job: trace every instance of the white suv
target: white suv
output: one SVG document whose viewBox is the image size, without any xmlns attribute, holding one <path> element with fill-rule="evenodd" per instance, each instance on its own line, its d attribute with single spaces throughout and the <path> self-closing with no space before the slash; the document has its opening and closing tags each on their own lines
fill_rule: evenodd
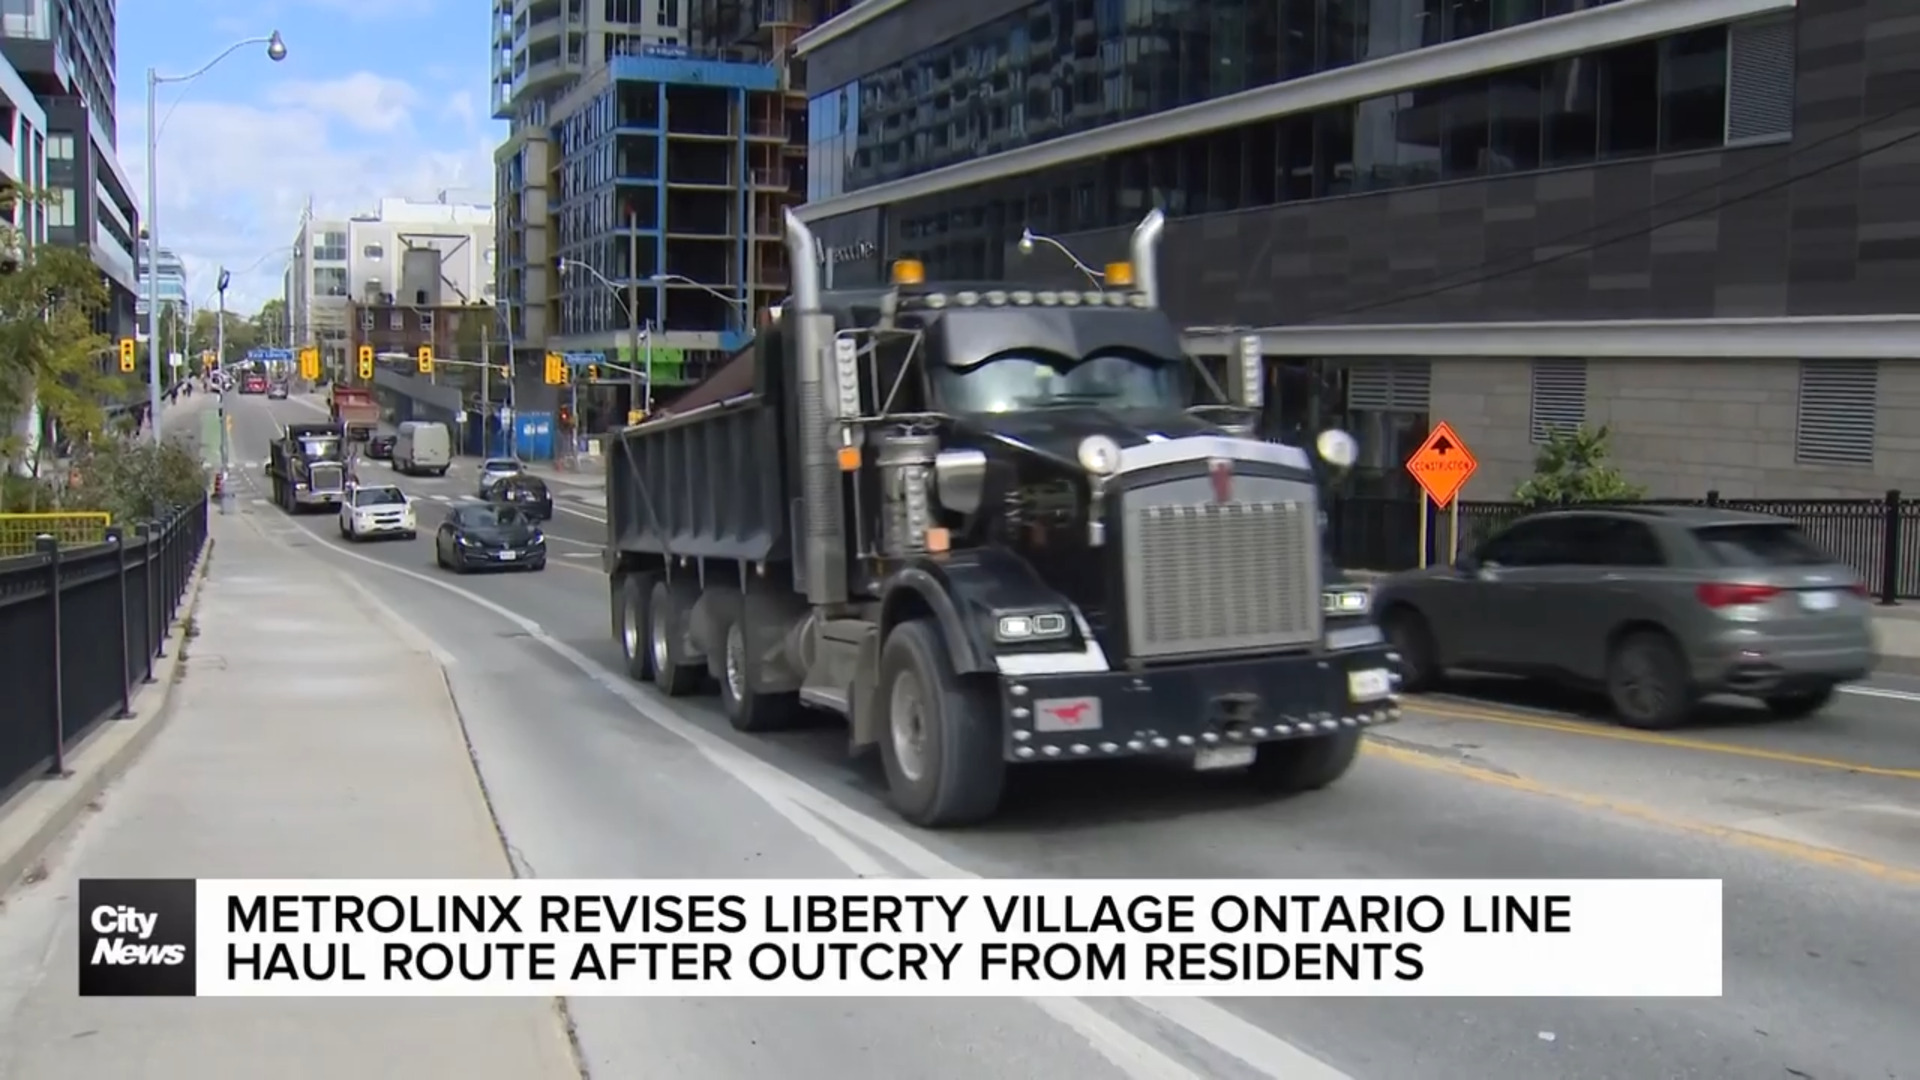
<svg viewBox="0 0 1920 1080">
<path fill-rule="evenodd" d="M 416 536 L 417 523 L 415 509 L 411 501 L 399 487 L 392 485 L 356 485 L 349 488 L 340 506 L 339 525 L 341 537 L 353 541 L 384 536 L 400 536 L 410 540 Z"/>
</svg>

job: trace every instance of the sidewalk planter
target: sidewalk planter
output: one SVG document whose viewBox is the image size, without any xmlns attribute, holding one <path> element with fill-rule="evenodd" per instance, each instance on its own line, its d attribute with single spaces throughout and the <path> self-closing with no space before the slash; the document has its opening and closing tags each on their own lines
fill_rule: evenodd
<svg viewBox="0 0 1920 1080">
<path fill-rule="evenodd" d="M 6 688 L 7 708 L 0 711 L 0 802 L 38 778 L 63 776 L 67 750 L 107 718 L 130 718 L 135 686 L 153 680 L 153 664 L 181 606 L 206 542 L 208 505 L 204 499 L 157 522 L 110 531 L 105 543 L 71 547 L 45 541 L 34 554 L 0 560 L 0 687 Z"/>
</svg>

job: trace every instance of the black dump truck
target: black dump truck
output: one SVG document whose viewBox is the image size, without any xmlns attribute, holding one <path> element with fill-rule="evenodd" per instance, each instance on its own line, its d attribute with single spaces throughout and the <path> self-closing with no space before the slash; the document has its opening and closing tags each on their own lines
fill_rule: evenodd
<svg viewBox="0 0 1920 1080">
<path fill-rule="evenodd" d="M 266 471 L 272 482 L 274 503 L 291 514 L 300 513 L 310 508 L 335 508 L 344 497 L 348 468 L 344 428 L 338 423 L 287 424 L 280 437 L 271 444 Z"/>
<path fill-rule="evenodd" d="M 1352 436 L 1331 430 L 1306 449 L 1251 437 L 1265 381 L 1257 340 L 1245 343 L 1223 391 L 1159 308 L 1155 268 L 1162 218 L 1156 212 L 1134 232 L 1129 263 L 1110 266 L 1102 289 L 1075 291 L 928 284 L 918 263 L 899 262 L 887 289 L 822 291 L 811 232 L 791 213 L 785 220 L 795 287 L 753 339 L 751 369 L 726 396 L 622 430 L 609 452 L 607 549 L 612 625 L 631 674 L 676 697 L 716 687 L 733 726 L 752 733 L 781 728 L 805 707 L 846 716 L 855 751 L 877 744 L 897 812 L 926 827 L 976 822 L 995 813 L 1009 766 L 1165 755 L 1204 769 L 1236 769 L 1274 794 L 1322 788 L 1349 769 L 1364 730 L 1398 718 L 1397 678 L 1363 586 L 1347 584 L 1323 556 L 1322 490 L 1357 454 Z"/>
</svg>

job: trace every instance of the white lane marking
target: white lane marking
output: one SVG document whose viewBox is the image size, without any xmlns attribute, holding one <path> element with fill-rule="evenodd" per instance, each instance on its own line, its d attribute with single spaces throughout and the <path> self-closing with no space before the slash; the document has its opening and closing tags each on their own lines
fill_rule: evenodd
<svg viewBox="0 0 1920 1080">
<path fill-rule="evenodd" d="M 1851 685 L 1839 687 L 1840 692 L 1851 695 L 1912 703 L 1920 703 L 1920 692 L 1906 691 L 1874 686 Z"/>
<path fill-rule="evenodd" d="M 590 549 L 588 552 L 568 553 L 566 557 L 573 558 L 590 558 L 597 557 L 601 549 L 601 544 L 545 532 L 546 539 Z"/>
<path fill-rule="evenodd" d="M 605 517 L 556 504 L 554 508 L 557 512 L 566 513 L 573 516 L 596 522 L 603 525 L 608 523 Z"/>
<path fill-rule="evenodd" d="M 587 552 L 571 552 L 563 554 L 563 558 L 583 560 L 590 560 L 598 557 L 598 552 L 589 551 Z M 571 543 L 580 543 L 577 541 L 572 541 L 562 537 L 548 537 L 552 539 L 566 540 Z"/>
<path fill-rule="evenodd" d="M 644 718 L 695 747 L 710 762 L 760 798 L 796 828 L 859 874 L 872 860 L 861 852 L 862 866 L 846 860 L 848 837 L 864 842 L 923 878 L 971 879 L 983 877 L 949 861 L 897 829 L 830 796 L 802 780 L 709 733 L 654 700 L 624 675 L 608 670 L 520 613 L 445 580 L 345 549 L 296 521 L 293 526 L 338 554 L 411 579 L 459 597 L 509 622 L 624 702 Z M 1181 1027 L 1271 1080 L 1354 1080 L 1274 1034 L 1205 999 L 1184 999 L 1175 1006 L 1157 998 L 1130 1000 Z M 1199 1073 L 1129 1032 L 1080 999 L 1029 999 L 1035 1006 L 1081 1036 L 1095 1050 L 1134 1080 L 1204 1080 Z"/>
<path fill-rule="evenodd" d="M 255 498 L 251 500 L 253 505 L 264 506 L 272 505 L 268 498 Z"/>
</svg>

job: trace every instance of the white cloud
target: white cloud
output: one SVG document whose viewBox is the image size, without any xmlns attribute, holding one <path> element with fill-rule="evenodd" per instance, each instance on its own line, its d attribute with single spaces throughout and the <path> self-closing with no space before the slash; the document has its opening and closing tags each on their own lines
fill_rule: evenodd
<svg viewBox="0 0 1920 1080">
<path fill-rule="evenodd" d="M 490 201 L 493 173 L 492 152 L 500 134 L 481 124 L 452 126 L 416 111 L 423 96 L 408 84 L 366 72 L 326 82 L 276 86 L 263 105 L 183 101 L 166 123 L 159 146 L 159 240 L 186 260 L 194 300 L 211 302 L 218 266 L 233 270 L 229 307 L 250 311 L 282 292 L 282 275 L 304 202 L 311 194 L 321 217 L 339 217 L 373 209 L 382 196 L 430 199 L 443 189 L 458 188 L 461 201 Z M 144 132 L 136 125 L 121 131 L 122 162 L 132 177 L 144 177 Z"/>
<path fill-rule="evenodd" d="M 361 131 L 386 133 L 399 130 L 411 124 L 420 95 L 409 83 L 368 72 L 358 72 L 338 79 L 315 81 L 292 81 L 273 84 L 267 98 L 271 104 L 340 120 Z"/>
</svg>

